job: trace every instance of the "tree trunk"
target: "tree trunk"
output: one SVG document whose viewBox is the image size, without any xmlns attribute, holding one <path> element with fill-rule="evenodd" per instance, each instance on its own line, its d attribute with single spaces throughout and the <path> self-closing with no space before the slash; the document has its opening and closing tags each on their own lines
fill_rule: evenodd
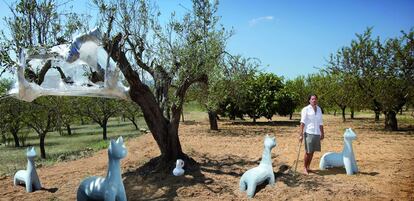
<svg viewBox="0 0 414 201">
<path fill-rule="evenodd" d="M 334 116 L 336 116 L 337 111 L 335 109 L 334 112 Z"/>
<path fill-rule="evenodd" d="M 70 135 L 72 134 L 70 124 L 66 124 L 67 134 Z"/>
<path fill-rule="evenodd" d="M 103 130 L 103 140 L 107 140 L 107 120 L 104 120 L 101 126 Z"/>
<path fill-rule="evenodd" d="M 256 123 L 256 117 L 253 117 L 253 123 Z"/>
<path fill-rule="evenodd" d="M 387 111 L 389 112 L 385 112 L 385 129 L 388 130 L 394 131 L 398 130 L 398 126 L 396 116 L 397 112 L 393 111 Z"/>
<path fill-rule="evenodd" d="M 379 121 L 380 119 L 380 111 L 375 111 L 375 121 Z"/>
<path fill-rule="evenodd" d="M 144 119 L 155 140 L 156 141 L 161 153 L 160 157 L 156 160 L 158 163 L 158 170 L 169 170 L 169 164 L 175 164 L 175 161 L 179 158 L 185 159 L 186 157 L 182 151 L 181 146 L 178 135 L 178 130 L 180 113 L 176 114 L 173 112 L 171 123 L 164 117 L 150 89 L 145 85 L 141 85 L 140 87 L 136 88 L 132 86 L 130 92 L 131 99 L 135 102 L 141 107 L 143 114 Z"/>
<path fill-rule="evenodd" d="M 195 167 L 196 162 L 183 153 L 178 135 L 178 131 L 180 116 L 182 109 L 182 104 L 177 107 L 179 108 L 172 108 L 172 118 L 169 120 L 163 116 L 163 112 L 160 107 L 151 89 L 145 84 L 141 80 L 137 72 L 132 67 L 127 58 L 125 53 L 119 47 L 119 43 L 122 38 L 122 34 L 118 33 L 112 40 L 111 42 L 104 45 L 106 50 L 110 53 L 113 59 L 120 64 L 119 67 L 131 87 L 129 93 L 131 100 L 138 104 L 142 111 L 144 119 L 156 142 L 161 153 L 160 157 L 158 157 L 150 161 L 149 164 L 156 164 L 155 171 L 159 171 L 160 170 L 170 172 L 175 165 L 175 161 L 179 158 L 184 160 L 186 164 L 185 163 L 186 170 L 191 167 Z M 181 93 L 183 97 L 187 89 L 188 89 L 189 85 L 185 87 L 177 89 L 178 93 Z M 142 61 L 138 60 L 139 65 L 145 65 Z"/>
<path fill-rule="evenodd" d="M 46 159 L 45 146 L 45 139 L 46 133 L 42 133 L 44 134 L 40 134 L 40 145 L 41 157 L 42 159 Z"/>
<path fill-rule="evenodd" d="M 342 117 L 344 123 L 346 120 L 345 112 L 346 106 L 342 106 L 341 108 L 342 112 Z"/>
<path fill-rule="evenodd" d="M 135 117 L 131 117 L 133 118 L 129 118 L 129 119 L 133 124 L 136 130 L 138 130 L 139 129 L 137 123 L 135 121 Z"/>
<path fill-rule="evenodd" d="M 218 130 L 217 118 L 215 117 L 217 117 L 217 113 L 214 111 L 209 110 L 208 113 L 210 125 L 210 130 Z"/>
<path fill-rule="evenodd" d="M 19 136 L 18 138 L 17 132 L 12 132 L 12 137 L 13 135 L 15 147 L 20 147 Z"/>
<path fill-rule="evenodd" d="M 354 115 L 355 111 L 354 113 L 354 108 L 350 108 L 351 116 L 350 114 L 351 119 L 354 119 Z"/>
<path fill-rule="evenodd" d="M 289 116 L 289 120 L 292 120 L 293 113 L 290 113 Z"/>
</svg>

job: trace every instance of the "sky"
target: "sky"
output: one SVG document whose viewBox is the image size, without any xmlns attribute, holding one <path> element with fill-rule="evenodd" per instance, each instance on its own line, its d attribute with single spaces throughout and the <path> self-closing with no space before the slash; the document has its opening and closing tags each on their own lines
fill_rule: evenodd
<svg viewBox="0 0 414 201">
<path fill-rule="evenodd" d="M 294 0 L 253 0 L 220 0 L 218 14 L 221 18 L 221 23 L 228 29 L 234 29 L 235 35 L 228 41 L 228 51 L 233 54 L 240 54 L 246 57 L 253 57 L 261 60 L 261 70 L 274 73 L 287 79 L 293 79 L 298 76 L 317 72 L 326 65 L 330 54 L 335 52 L 342 47 L 350 44 L 351 40 L 356 38 L 355 33 L 362 33 L 369 27 L 373 27 L 373 37 L 379 36 L 382 40 L 394 37 L 401 36 L 401 30 L 408 32 L 414 25 L 414 0 L 346 0 L 341 1 L 323 0 L 304 1 Z M 191 0 L 160 0 L 155 2 L 159 7 L 163 19 L 168 19 L 170 11 L 174 11 L 179 15 L 191 8 Z M 81 12 L 96 15 L 96 10 L 87 1 L 75 0 L 68 3 Z M 13 2 L 6 0 L 0 0 L 0 18 L 10 14 L 5 3 Z M 4 27 L 3 21 L 0 26 Z"/>
</svg>

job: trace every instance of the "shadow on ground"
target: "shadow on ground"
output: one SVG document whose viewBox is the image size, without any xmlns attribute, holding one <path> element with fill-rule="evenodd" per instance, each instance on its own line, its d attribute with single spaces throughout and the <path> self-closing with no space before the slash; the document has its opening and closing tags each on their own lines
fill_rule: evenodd
<svg viewBox="0 0 414 201">
<path fill-rule="evenodd" d="M 125 187 L 127 194 L 128 200 L 171 200 L 177 197 L 184 198 L 194 198 L 206 196 L 226 194 L 237 197 L 236 193 L 239 192 L 239 181 L 244 172 L 251 168 L 255 167 L 259 164 L 260 160 L 246 160 L 238 156 L 232 155 L 219 158 L 211 157 L 205 154 L 193 153 L 193 158 L 197 161 L 199 166 L 191 171 L 186 171 L 185 176 L 176 177 L 169 173 L 150 172 L 146 164 L 142 165 L 138 169 L 127 172 L 123 174 Z M 295 187 L 302 186 L 309 190 L 321 187 L 323 178 L 315 179 L 316 176 L 306 176 L 299 174 L 294 174 L 289 170 L 289 166 L 283 164 L 274 166 L 278 171 L 274 173 L 276 182 L 281 181 L 290 187 Z M 266 187 L 268 183 L 266 182 L 256 187 L 256 194 Z"/>
<path fill-rule="evenodd" d="M 286 126 L 295 127 L 301 124 L 300 123 L 300 122 L 296 120 L 291 120 L 293 121 L 277 121 L 259 122 L 255 122 L 241 121 L 237 121 L 225 123 L 227 125 L 236 125 L 253 126 Z"/>
</svg>

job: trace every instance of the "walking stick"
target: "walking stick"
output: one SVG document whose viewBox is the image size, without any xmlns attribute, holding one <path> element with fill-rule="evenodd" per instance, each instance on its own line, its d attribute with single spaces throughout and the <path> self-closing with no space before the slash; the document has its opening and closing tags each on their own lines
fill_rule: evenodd
<svg viewBox="0 0 414 201">
<path fill-rule="evenodd" d="M 299 147 L 297 152 L 298 152 L 296 160 L 295 168 L 294 172 L 296 175 L 297 171 L 298 159 L 299 159 L 300 151 L 302 143 L 302 141 L 299 142 Z"/>
</svg>

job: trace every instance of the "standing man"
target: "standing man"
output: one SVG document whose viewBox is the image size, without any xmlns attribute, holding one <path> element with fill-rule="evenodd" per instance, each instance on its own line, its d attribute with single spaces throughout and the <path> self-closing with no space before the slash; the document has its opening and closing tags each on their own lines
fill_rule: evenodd
<svg viewBox="0 0 414 201">
<path fill-rule="evenodd" d="M 310 104 L 302 109 L 301 113 L 300 130 L 299 140 L 302 144 L 303 139 L 305 139 L 305 144 L 304 167 L 304 173 L 308 174 L 313 171 L 309 169 L 309 167 L 311 162 L 315 151 L 321 151 L 321 146 L 320 141 L 324 139 L 324 133 L 322 117 L 322 112 L 321 108 L 317 104 L 318 99 L 317 95 L 313 94 L 309 96 L 308 100 Z"/>
</svg>

